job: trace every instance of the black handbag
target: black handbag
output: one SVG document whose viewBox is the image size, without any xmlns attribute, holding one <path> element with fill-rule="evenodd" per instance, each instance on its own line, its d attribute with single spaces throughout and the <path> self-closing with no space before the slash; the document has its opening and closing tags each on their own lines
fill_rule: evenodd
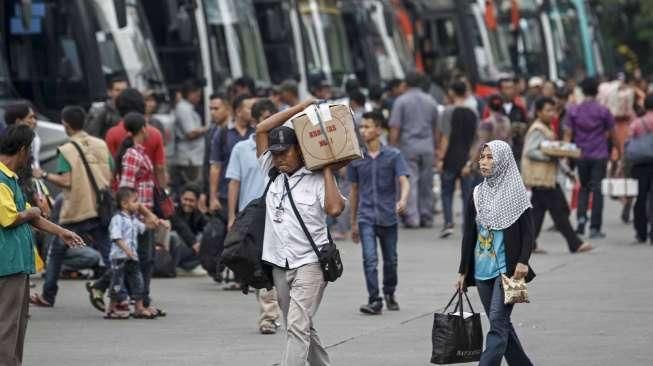
<svg viewBox="0 0 653 366">
<path fill-rule="evenodd" d="M 290 203 L 295 214 L 310 244 L 317 256 L 324 276 L 324 279 L 329 282 L 334 282 L 343 274 L 343 266 L 339 251 L 331 238 L 330 234 L 327 230 L 329 242 L 320 249 L 316 245 L 301 216 L 298 211 L 294 202 L 288 180 L 286 176 L 284 176 L 284 182 Z"/>
<path fill-rule="evenodd" d="M 432 343 L 433 347 L 431 359 L 431 363 L 438 364 L 450 364 L 468 362 L 475 362 L 480 360 L 483 344 L 483 335 L 480 314 L 474 312 L 466 292 L 464 294 L 472 314 L 466 318 L 463 315 L 463 302 L 462 298 L 463 294 L 457 291 L 442 312 L 434 314 L 434 320 L 432 332 Z M 457 296 L 458 301 L 452 313 L 447 313 L 447 310 Z"/>
<path fill-rule="evenodd" d="M 86 172 L 97 198 L 96 207 L 98 218 L 102 226 L 108 227 L 115 211 L 115 205 L 112 193 L 108 188 L 100 189 L 91 170 L 87 160 L 81 148 L 78 143 L 74 141 L 70 141 L 78 152 L 84 165 Z"/>
</svg>

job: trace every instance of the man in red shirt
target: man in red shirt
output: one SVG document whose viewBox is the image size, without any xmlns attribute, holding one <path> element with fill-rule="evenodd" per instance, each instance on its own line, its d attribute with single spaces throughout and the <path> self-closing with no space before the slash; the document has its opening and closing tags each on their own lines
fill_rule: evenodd
<svg viewBox="0 0 653 366">
<path fill-rule="evenodd" d="M 167 186 L 166 163 L 165 149 L 162 136 L 159 130 L 148 124 L 146 126 L 147 137 L 143 144 L 145 148 L 145 153 L 150 159 L 154 166 L 154 172 L 158 183 L 162 186 Z M 145 105 L 144 99 L 141 93 L 137 90 L 133 88 L 128 88 L 119 95 L 116 101 L 116 108 L 122 117 L 131 112 L 144 113 Z M 128 135 L 128 133 L 124 126 L 124 121 L 121 119 L 117 125 L 108 130 L 105 140 L 111 153 L 114 157 L 118 152 L 122 143 Z"/>
</svg>

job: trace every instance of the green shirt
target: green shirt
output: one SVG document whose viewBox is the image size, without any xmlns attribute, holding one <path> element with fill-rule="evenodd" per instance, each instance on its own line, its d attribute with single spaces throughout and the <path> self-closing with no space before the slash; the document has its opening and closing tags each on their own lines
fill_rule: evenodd
<svg viewBox="0 0 653 366">
<path fill-rule="evenodd" d="M 0 277 L 23 273 L 26 274 L 31 274 L 35 273 L 35 262 L 32 231 L 30 225 L 26 223 L 13 227 L 11 227 L 20 213 L 29 207 L 18 184 L 18 176 L 0 161 Z"/>
<path fill-rule="evenodd" d="M 67 160 L 63 155 L 64 154 L 59 153 L 58 155 L 57 162 L 57 173 L 62 174 L 71 172 L 72 168 L 70 164 Z M 108 161 L 111 171 L 115 171 L 115 164 L 113 159 L 111 155 L 109 155 Z"/>
</svg>

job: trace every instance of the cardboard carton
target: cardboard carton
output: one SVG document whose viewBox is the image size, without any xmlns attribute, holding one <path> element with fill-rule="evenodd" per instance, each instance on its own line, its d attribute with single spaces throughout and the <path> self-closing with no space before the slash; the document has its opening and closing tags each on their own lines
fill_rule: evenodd
<svg viewBox="0 0 653 366">
<path fill-rule="evenodd" d="M 306 168 L 310 170 L 316 170 L 333 163 L 354 160 L 362 158 L 362 152 L 352 113 L 348 106 L 341 104 L 326 104 L 312 105 L 308 107 L 301 113 L 295 116 L 291 120 L 295 130 L 304 159 Z"/>
</svg>

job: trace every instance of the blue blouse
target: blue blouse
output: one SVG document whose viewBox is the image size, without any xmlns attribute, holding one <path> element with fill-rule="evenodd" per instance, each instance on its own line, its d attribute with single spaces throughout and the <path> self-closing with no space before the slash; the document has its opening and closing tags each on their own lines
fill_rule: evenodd
<svg viewBox="0 0 653 366">
<path fill-rule="evenodd" d="M 503 230 L 489 230 L 481 225 L 477 225 L 477 230 L 478 234 L 475 251 L 475 280 L 487 280 L 495 278 L 501 274 L 506 272 L 506 259 Z"/>
</svg>

